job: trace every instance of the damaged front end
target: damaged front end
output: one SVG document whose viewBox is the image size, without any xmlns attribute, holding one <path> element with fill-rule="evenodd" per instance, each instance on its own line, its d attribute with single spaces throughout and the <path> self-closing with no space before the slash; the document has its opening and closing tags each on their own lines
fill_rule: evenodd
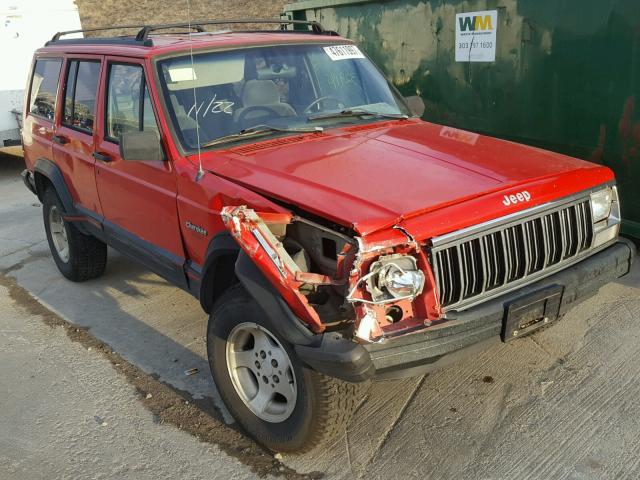
<svg viewBox="0 0 640 480">
<path fill-rule="evenodd" d="M 343 338 L 356 340 L 360 343 L 376 343 L 425 328 L 442 317 L 435 290 L 435 281 L 426 255 L 422 247 L 406 232 L 400 228 L 391 228 L 365 236 L 348 235 L 339 225 L 332 228 L 289 213 L 258 213 L 244 206 L 229 206 L 222 209 L 222 220 L 242 249 L 283 297 L 293 312 L 313 333 L 340 332 Z"/>
</svg>

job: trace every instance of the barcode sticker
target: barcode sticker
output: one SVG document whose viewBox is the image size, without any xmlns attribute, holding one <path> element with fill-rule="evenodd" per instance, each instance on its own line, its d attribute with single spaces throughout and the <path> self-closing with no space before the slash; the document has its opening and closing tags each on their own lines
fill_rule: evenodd
<svg viewBox="0 0 640 480">
<path fill-rule="evenodd" d="M 332 46 L 323 47 L 327 55 L 334 61 L 346 59 L 364 58 L 364 56 L 357 46 L 353 45 L 334 45 Z"/>
</svg>

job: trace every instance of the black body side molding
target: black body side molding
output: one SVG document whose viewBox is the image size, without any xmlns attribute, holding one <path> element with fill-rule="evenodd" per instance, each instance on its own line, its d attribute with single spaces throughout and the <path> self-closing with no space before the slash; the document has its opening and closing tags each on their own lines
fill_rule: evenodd
<svg viewBox="0 0 640 480">
<path fill-rule="evenodd" d="M 34 173 L 42 175 L 50 181 L 54 187 L 64 207 L 67 214 L 75 214 L 76 212 L 71 195 L 65 181 L 61 171 L 58 166 L 51 161 L 43 158 L 41 158 L 36 161 L 34 168 Z M 39 198 L 42 196 L 44 187 L 41 180 L 38 180 L 38 175 L 35 175 L 36 194 L 37 194 Z"/>
<path fill-rule="evenodd" d="M 34 178 L 35 192 L 41 202 L 44 189 L 42 177 L 47 178 L 53 186 L 64 207 L 66 215 L 73 216 L 80 215 L 74 205 L 72 197 L 64 179 L 63 175 L 59 167 L 50 160 L 43 158 L 39 158 L 34 165 Z M 81 222 L 77 222 L 77 228 L 85 235 L 89 234 L 85 226 Z"/>
<path fill-rule="evenodd" d="M 204 265 L 200 267 L 195 264 L 189 264 L 188 270 L 191 293 L 198 298 L 204 311 L 210 313 L 216 299 L 224 290 L 234 282 L 234 267 L 240 248 L 229 232 L 224 231 L 217 234 L 211 239 L 207 249 Z M 224 278 L 217 277 L 216 274 L 223 274 Z"/>
<path fill-rule="evenodd" d="M 296 345 L 311 345 L 319 343 L 320 338 L 308 329 L 293 312 L 277 290 L 266 278 L 246 253 L 240 251 L 235 266 L 235 272 L 242 285 L 263 309 L 271 327 L 285 338 L 289 343 Z"/>
</svg>

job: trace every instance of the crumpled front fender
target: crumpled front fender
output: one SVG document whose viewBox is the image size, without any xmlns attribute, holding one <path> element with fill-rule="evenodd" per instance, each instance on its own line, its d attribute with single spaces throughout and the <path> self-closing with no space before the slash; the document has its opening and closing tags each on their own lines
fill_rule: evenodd
<svg viewBox="0 0 640 480">
<path fill-rule="evenodd" d="M 279 213 L 258 213 L 244 206 L 227 206 L 222 209 L 222 220 L 229 231 L 240 247 L 284 299 L 295 315 L 299 318 L 315 333 L 322 333 L 325 329 L 316 311 L 298 289 L 306 282 L 297 279 L 302 272 L 285 250 L 282 244 L 276 237 L 268 225 L 275 230 L 284 230 L 292 220 L 292 215 Z"/>
</svg>

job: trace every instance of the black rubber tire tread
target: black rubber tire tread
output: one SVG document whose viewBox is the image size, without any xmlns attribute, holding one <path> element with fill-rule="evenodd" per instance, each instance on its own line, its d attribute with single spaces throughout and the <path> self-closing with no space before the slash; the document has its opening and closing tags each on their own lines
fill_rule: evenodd
<svg viewBox="0 0 640 480">
<path fill-rule="evenodd" d="M 363 400 L 370 386 L 369 382 L 355 383 L 346 382 L 323 375 L 304 366 L 296 356 L 293 348 L 285 342 L 271 326 L 263 323 L 264 314 L 256 315 L 260 308 L 240 283 L 236 284 L 223 293 L 213 306 L 207 333 L 207 346 L 211 370 L 218 389 L 227 407 L 238 422 L 256 441 L 272 451 L 304 453 L 328 442 L 344 433 L 354 412 Z M 219 337 L 225 338 L 232 326 L 224 326 L 220 334 L 214 333 L 212 325 L 217 321 L 225 323 L 226 319 L 222 318 L 229 309 L 244 309 L 242 319 L 260 324 L 271 331 L 285 347 L 294 366 L 298 383 L 298 400 L 292 417 L 299 416 L 297 420 L 290 417 L 278 427 L 261 420 L 246 408 L 231 384 L 226 366 L 216 365 L 216 361 L 226 363 L 224 353 L 214 351 L 216 345 L 222 349 L 223 343 Z M 306 405 L 298 412 L 298 405 Z M 277 430 L 285 430 L 286 435 Z M 304 386 L 300 385 L 302 379 Z"/>
<path fill-rule="evenodd" d="M 45 191 L 43 197 L 43 216 L 47 238 L 53 258 L 60 272 L 68 279 L 75 282 L 81 282 L 100 277 L 105 271 L 107 260 L 107 245 L 95 237 L 81 233 L 71 222 L 65 222 L 64 226 L 67 232 L 67 239 L 69 243 L 69 261 L 65 262 L 61 260 L 53 244 L 49 227 L 49 210 L 54 204 L 60 212 L 64 212 L 64 207 L 53 187 L 49 187 Z"/>
<path fill-rule="evenodd" d="M 326 444 L 344 434 L 354 413 L 362 402 L 370 387 L 370 382 L 351 383 L 327 376 L 311 370 L 318 388 L 316 394 L 318 399 L 316 417 L 318 427 L 314 430 L 314 434 L 307 440 L 304 449 L 297 452 L 304 453 L 318 446 Z"/>
</svg>

